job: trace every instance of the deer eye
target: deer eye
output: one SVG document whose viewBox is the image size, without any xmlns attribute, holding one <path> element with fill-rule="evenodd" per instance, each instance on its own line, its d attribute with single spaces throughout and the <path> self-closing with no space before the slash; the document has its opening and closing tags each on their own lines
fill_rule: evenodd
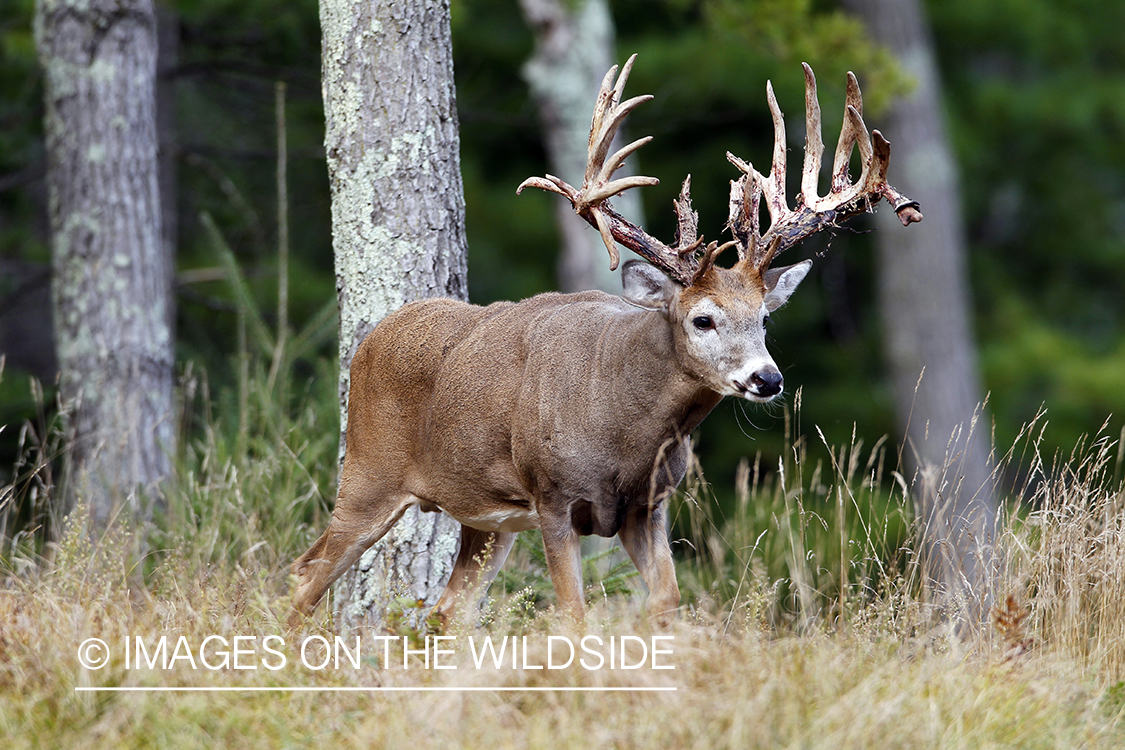
<svg viewBox="0 0 1125 750">
<path fill-rule="evenodd" d="M 762 324 L 764 329 L 770 322 L 770 316 L 767 314 L 768 315 L 764 316 Z"/>
<path fill-rule="evenodd" d="M 700 330 L 708 330 L 714 328 L 714 322 L 710 316 L 701 315 L 694 318 L 692 322 L 695 327 Z"/>
</svg>

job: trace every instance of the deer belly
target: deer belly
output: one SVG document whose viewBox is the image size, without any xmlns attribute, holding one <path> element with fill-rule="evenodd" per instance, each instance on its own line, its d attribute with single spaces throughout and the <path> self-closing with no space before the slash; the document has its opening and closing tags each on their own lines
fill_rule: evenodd
<svg viewBox="0 0 1125 750">
<path fill-rule="evenodd" d="M 516 532 L 530 530 L 539 526 L 539 518 L 536 511 L 522 505 L 514 505 L 497 506 L 469 512 L 450 513 L 455 519 L 464 525 L 478 530 L 494 532 Z"/>
</svg>

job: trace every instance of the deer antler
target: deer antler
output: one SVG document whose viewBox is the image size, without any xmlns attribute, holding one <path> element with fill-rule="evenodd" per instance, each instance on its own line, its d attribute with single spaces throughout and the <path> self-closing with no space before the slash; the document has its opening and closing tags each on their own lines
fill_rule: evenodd
<svg viewBox="0 0 1125 750">
<path fill-rule="evenodd" d="M 626 158 L 653 139 L 650 135 L 634 141 L 607 158 L 611 143 L 625 117 L 637 106 L 652 99 L 652 95 L 643 95 L 621 102 L 621 95 L 636 57 L 635 53 L 628 59 L 614 84 L 618 66 L 612 67 L 603 80 L 592 117 L 587 165 L 582 188 L 578 190 L 554 175 L 528 178 L 517 188 L 517 195 L 526 187 L 536 187 L 563 195 L 569 200 L 577 213 L 600 232 L 611 259 L 611 270 L 616 269 L 620 260 L 615 240 L 688 287 L 697 279 L 705 262 L 695 256 L 703 240 L 697 237 L 697 215 L 690 206 L 690 176 L 685 180 L 679 199 L 674 203 L 677 216 L 677 235 L 675 245 L 669 246 L 647 234 L 644 230 L 627 221 L 610 206 L 608 199 L 634 187 L 660 184 L 655 177 L 638 176 L 610 179 Z"/>
<path fill-rule="evenodd" d="M 649 136 L 638 139 L 608 157 L 610 145 L 625 117 L 637 106 L 653 98 L 650 94 L 619 101 L 636 56 L 632 55 L 614 82 L 618 66 L 612 67 L 603 80 L 592 117 L 587 165 L 581 190 L 552 175 L 528 178 L 517 188 L 517 194 L 529 186 L 557 193 L 568 199 L 578 214 L 600 232 L 614 270 L 620 261 L 615 241 L 630 249 L 683 285 L 691 286 L 705 275 L 718 255 L 729 246 L 737 246 L 741 264 L 749 264 L 763 272 L 776 255 L 814 233 L 867 210 L 882 197 L 890 201 L 904 226 L 922 219 L 918 206 L 885 182 L 890 146 L 877 129 L 870 137 L 862 120 L 862 98 L 854 75 L 849 72 L 844 122 L 834 158 L 832 184 L 826 197 L 816 195 L 823 149 L 820 112 L 812 69 L 803 63 L 806 80 L 806 143 L 801 192 L 795 210 L 789 210 L 785 196 L 786 147 L 783 117 L 769 82 L 767 96 L 776 134 L 770 176 L 765 178 L 748 163 L 727 152 L 727 159 L 745 174 L 731 184 L 729 226 L 735 239 L 722 245 L 712 242 L 704 247 L 690 199 L 690 175 L 685 179 L 679 198 L 673 203 L 677 218 L 677 234 L 674 246 L 665 245 L 622 217 L 609 204 L 608 199 L 634 187 L 660 184 L 656 178 L 639 176 L 611 179 L 625 158 L 653 139 Z M 863 170 L 854 185 L 848 175 L 848 161 L 855 146 L 859 147 Z M 759 207 L 763 194 L 772 224 L 763 235 L 760 230 Z"/>
<path fill-rule="evenodd" d="M 869 136 L 862 118 L 862 99 L 857 80 L 850 71 L 847 75 L 847 89 L 844 120 L 834 157 L 831 185 L 827 196 L 818 196 L 817 187 L 823 150 L 820 109 L 813 70 L 803 63 L 806 86 L 806 142 L 800 194 L 796 197 L 796 209 L 789 210 L 785 196 L 786 149 L 784 121 L 771 85 L 767 81 L 767 96 L 775 131 L 774 152 L 769 176 L 765 177 L 746 162 L 728 152 L 727 159 L 745 174 L 731 185 L 729 226 L 738 243 L 740 263 L 750 263 L 763 271 L 777 254 L 826 227 L 838 225 L 855 215 L 867 211 L 881 198 L 887 198 L 904 226 L 923 219 L 917 203 L 908 199 L 887 183 L 886 174 L 891 146 L 877 129 Z M 862 173 L 854 184 L 849 180 L 848 167 L 853 147 L 859 147 Z M 760 233 L 758 207 L 764 195 L 772 224 L 764 234 Z"/>
</svg>

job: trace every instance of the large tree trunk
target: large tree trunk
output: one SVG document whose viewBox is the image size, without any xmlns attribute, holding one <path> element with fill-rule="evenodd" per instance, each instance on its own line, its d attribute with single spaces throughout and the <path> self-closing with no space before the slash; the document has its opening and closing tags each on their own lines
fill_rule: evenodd
<svg viewBox="0 0 1125 750">
<path fill-rule="evenodd" d="M 340 353 L 341 457 L 346 433 L 350 362 L 361 341 L 384 316 L 414 299 L 440 296 L 467 299 L 467 260 L 448 0 L 396 3 L 385 0 L 322 0 L 320 6 L 323 41 L 323 93 L 326 115 L 326 146 L 332 195 L 333 238 L 340 309 Z M 459 524 L 444 514 L 422 513 L 415 507 L 342 578 L 336 589 L 338 626 L 344 628 L 381 619 L 390 594 L 405 594 L 433 605 L 446 583 L 459 542 Z"/>
<path fill-rule="evenodd" d="M 879 304 L 884 325 L 884 339 L 901 433 L 906 441 L 906 457 L 917 469 L 916 500 L 930 576 L 938 588 L 939 601 L 976 619 L 990 610 L 995 562 L 996 508 L 990 462 L 990 429 L 979 405 L 982 397 L 974 339 L 970 323 L 971 306 L 966 261 L 966 241 L 960 208 L 956 166 L 943 125 L 939 75 L 922 5 L 918 0 L 846 0 L 846 4 L 864 20 L 873 39 L 889 48 L 918 85 L 910 95 L 895 103 L 881 121 L 881 128 L 893 144 L 889 181 L 921 204 L 926 220 L 904 232 L 891 211 L 878 214 Z"/>
<path fill-rule="evenodd" d="M 545 138 L 551 172 L 574 185 L 580 185 L 585 169 L 592 111 L 601 82 L 608 69 L 616 62 L 613 20 L 605 0 L 519 0 L 526 21 L 535 33 L 535 51 L 524 67 L 524 75 L 536 100 Z M 566 201 L 556 201 L 554 205 L 562 241 L 558 269 L 559 287 L 564 291 L 599 289 L 615 294 L 621 293 L 620 277 L 609 269 L 609 258 L 599 234 L 583 222 L 575 220 L 574 211 Z M 614 207 L 637 226 L 644 226 L 642 207 L 638 190 L 614 197 Z M 627 164 L 617 176 L 624 176 L 630 172 Z M 632 253 L 622 248 L 623 261 Z M 614 149 L 623 143 L 619 132 Z"/>
<path fill-rule="evenodd" d="M 59 394 L 70 432 L 67 478 L 68 497 L 87 503 L 95 528 L 102 528 L 120 511 L 133 518 L 147 514 L 144 500 L 170 472 L 175 434 L 172 407 L 173 342 L 166 312 L 170 308 L 171 264 L 162 244 L 155 105 L 156 29 L 152 0 L 39 0 L 36 15 L 37 42 L 46 80 L 46 130 L 53 272 L 53 307 L 60 378 Z"/>
</svg>

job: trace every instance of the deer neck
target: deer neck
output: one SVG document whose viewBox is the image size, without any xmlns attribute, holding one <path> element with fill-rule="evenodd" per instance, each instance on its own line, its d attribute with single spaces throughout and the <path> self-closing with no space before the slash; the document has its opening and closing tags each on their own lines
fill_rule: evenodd
<svg viewBox="0 0 1125 750">
<path fill-rule="evenodd" d="M 631 397 L 643 403 L 653 420 L 670 426 L 680 436 L 685 437 L 693 431 L 719 402 L 723 396 L 710 388 L 687 368 L 677 350 L 672 325 L 659 313 L 639 310 L 625 317 L 623 324 L 626 333 L 617 340 L 624 350 L 611 355 L 615 361 L 625 363 L 622 376 L 632 387 L 628 388 Z"/>
</svg>

